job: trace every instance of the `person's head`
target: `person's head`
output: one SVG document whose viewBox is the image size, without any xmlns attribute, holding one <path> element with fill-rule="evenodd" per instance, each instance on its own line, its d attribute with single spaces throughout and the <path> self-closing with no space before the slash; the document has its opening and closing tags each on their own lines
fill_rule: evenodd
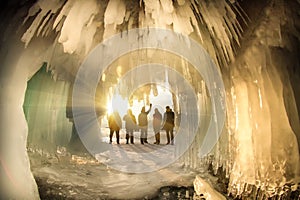
<svg viewBox="0 0 300 200">
<path fill-rule="evenodd" d="M 168 106 L 166 106 L 166 111 L 170 111 L 170 107 Z"/>
<path fill-rule="evenodd" d="M 132 114 L 132 110 L 130 109 L 128 109 L 127 113 L 130 114 Z"/>
<path fill-rule="evenodd" d="M 141 112 L 145 112 L 145 107 L 143 106 L 141 110 Z"/>
<path fill-rule="evenodd" d="M 154 113 L 156 113 L 160 112 L 159 111 L 156 107 L 154 111 L 156 112 Z"/>
</svg>

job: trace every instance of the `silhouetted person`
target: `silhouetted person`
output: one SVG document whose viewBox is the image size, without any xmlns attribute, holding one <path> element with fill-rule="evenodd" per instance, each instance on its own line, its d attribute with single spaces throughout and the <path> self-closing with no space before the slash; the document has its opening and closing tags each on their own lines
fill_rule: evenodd
<svg viewBox="0 0 300 200">
<path fill-rule="evenodd" d="M 116 112 L 114 112 L 110 115 L 108 120 L 110 132 L 110 143 L 112 143 L 112 141 L 113 133 L 116 132 L 117 145 L 118 143 L 119 145 L 119 132 L 122 127 L 122 123 L 121 118 L 118 112 L 114 111 Z"/>
<path fill-rule="evenodd" d="M 152 104 L 150 104 L 150 107 L 148 111 L 146 113 L 145 108 L 146 107 L 142 107 L 141 112 L 138 117 L 138 121 L 140 130 L 140 138 L 141 144 L 148 143 L 147 138 L 148 123 L 148 119 L 147 116 L 149 113 L 152 107 Z"/>
<path fill-rule="evenodd" d="M 136 128 L 137 128 L 136 119 L 134 115 L 133 114 L 131 109 L 128 109 L 127 113 L 128 114 L 124 115 L 123 120 L 125 121 L 126 137 L 126 144 L 128 144 L 129 142 L 129 137 L 130 139 L 130 143 L 132 144 L 134 144 L 134 137 L 133 133 Z"/>
<path fill-rule="evenodd" d="M 174 126 L 174 121 L 175 115 L 171 108 L 168 106 L 166 106 L 166 112 L 164 114 L 163 120 L 164 124 L 163 128 L 166 132 L 167 140 L 167 144 L 171 144 L 169 143 L 171 142 L 172 145 L 174 144 L 174 140 L 173 142 L 174 136 L 173 132 Z M 170 136 L 171 137 L 171 141 L 170 140 Z"/>
<path fill-rule="evenodd" d="M 153 115 L 153 128 L 155 135 L 155 140 L 156 140 L 154 144 L 160 144 L 160 132 L 162 120 L 162 115 L 156 107 L 154 111 L 156 112 Z"/>
</svg>

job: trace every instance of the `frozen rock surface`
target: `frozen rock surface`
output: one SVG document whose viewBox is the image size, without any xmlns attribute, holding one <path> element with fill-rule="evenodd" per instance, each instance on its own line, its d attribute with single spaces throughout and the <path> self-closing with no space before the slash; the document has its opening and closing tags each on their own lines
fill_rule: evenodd
<svg viewBox="0 0 300 200">
<path fill-rule="evenodd" d="M 202 194 L 203 198 L 207 199 L 208 200 L 226 200 L 226 199 L 223 195 L 218 192 L 205 180 L 198 175 L 197 175 L 193 183 L 196 194 L 199 196 Z"/>
</svg>

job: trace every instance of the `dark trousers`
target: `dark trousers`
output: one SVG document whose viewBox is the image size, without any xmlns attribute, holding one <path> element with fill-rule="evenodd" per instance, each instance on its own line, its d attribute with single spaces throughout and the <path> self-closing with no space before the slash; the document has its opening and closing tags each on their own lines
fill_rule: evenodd
<svg viewBox="0 0 300 200">
<path fill-rule="evenodd" d="M 126 130 L 126 144 L 130 143 L 129 142 L 129 137 L 130 139 L 131 144 L 133 144 L 134 143 L 133 130 Z"/>
<path fill-rule="evenodd" d="M 167 143 L 168 144 L 170 144 L 171 141 L 171 144 L 174 144 L 173 138 L 174 139 L 173 129 L 166 129 Z"/>
<path fill-rule="evenodd" d="M 160 144 L 160 132 L 156 132 L 155 134 L 155 138 L 156 140 L 155 144 Z"/>
<path fill-rule="evenodd" d="M 116 132 L 117 145 L 118 143 L 119 145 L 119 130 L 113 131 L 115 130 L 110 130 L 110 143 L 112 143 L 112 141 L 113 133 Z"/>
</svg>

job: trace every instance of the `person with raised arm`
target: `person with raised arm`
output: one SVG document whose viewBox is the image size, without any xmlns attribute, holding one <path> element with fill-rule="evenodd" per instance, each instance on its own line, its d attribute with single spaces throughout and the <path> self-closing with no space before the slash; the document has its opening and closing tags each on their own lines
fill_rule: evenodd
<svg viewBox="0 0 300 200">
<path fill-rule="evenodd" d="M 148 115 L 151 110 L 152 106 L 151 102 L 150 105 L 150 107 L 148 111 L 145 111 L 145 106 L 143 106 L 140 113 L 138 117 L 138 123 L 140 130 L 140 140 L 141 144 L 148 143 L 147 139 L 148 127 Z"/>
</svg>

